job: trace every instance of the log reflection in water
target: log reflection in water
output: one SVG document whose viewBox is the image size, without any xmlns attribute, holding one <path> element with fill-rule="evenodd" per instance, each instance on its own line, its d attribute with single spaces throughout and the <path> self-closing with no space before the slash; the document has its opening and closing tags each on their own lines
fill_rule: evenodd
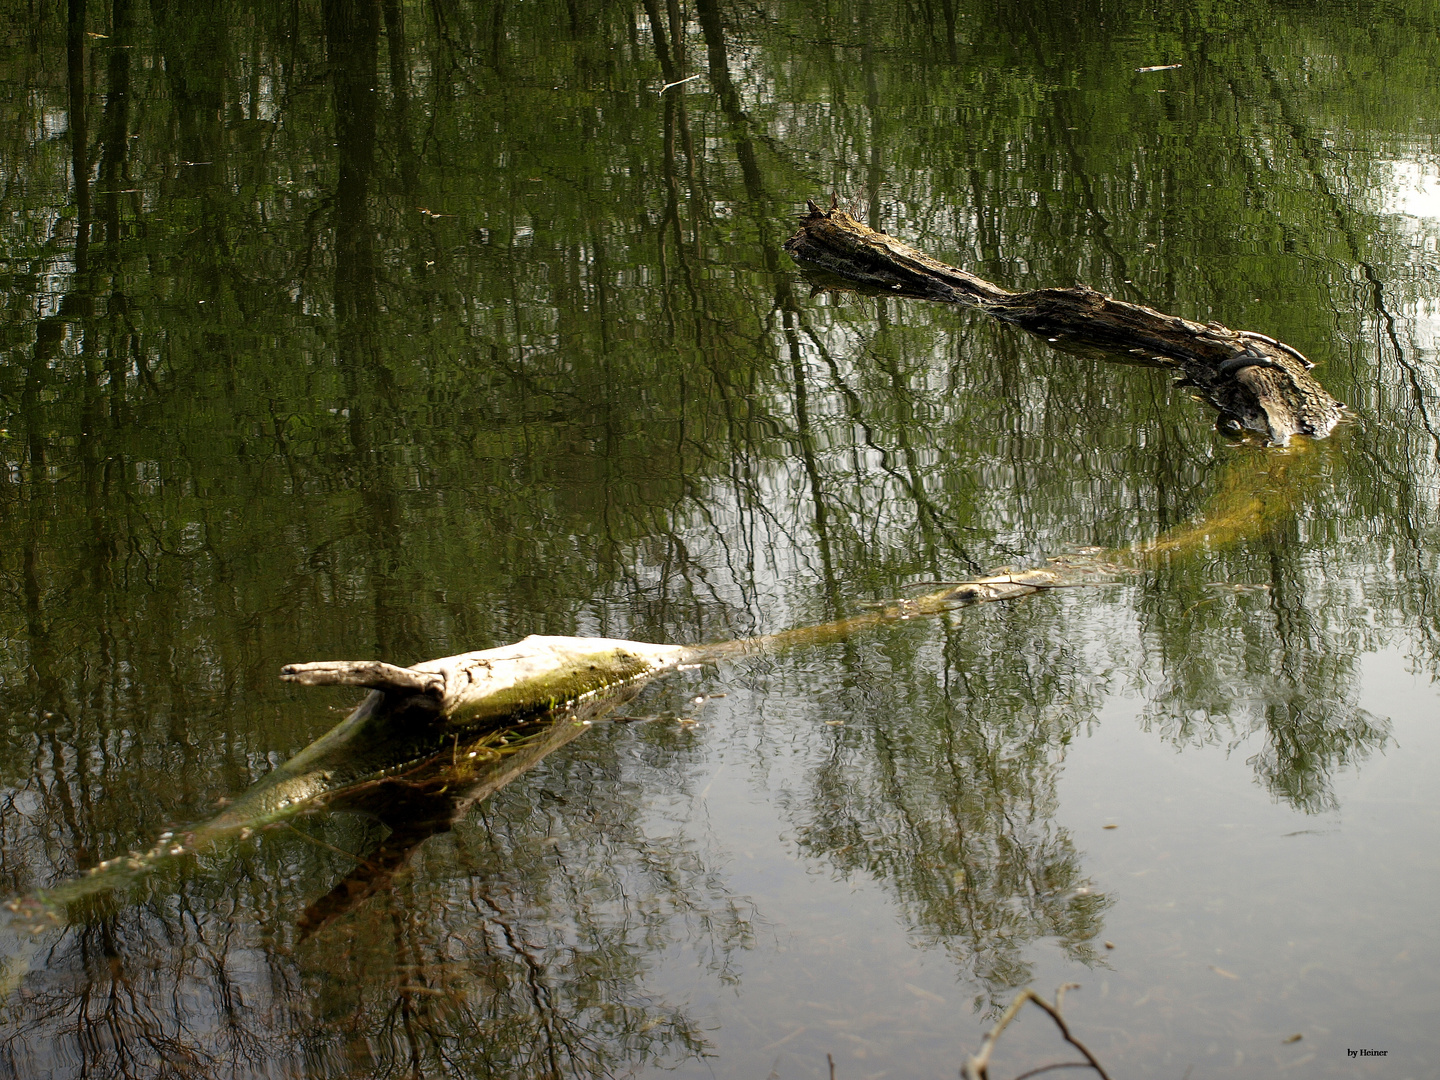
<svg viewBox="0 0 1440 1080">
<path fill-rule="evenodd" d="M 373 780 L 336 794 L 294 823 L 308 839 L 281 825 L 207 862 L 208 874 L 165 880 L 122 907 L 111 893 L 87 901 L 89 920 L 44 936 L 49 978 L 29 978 L 24 995 L 9 997 L 14 1024 L 0 1053 L 18 1075 L 43 1075 L 48 1059 L 34 1036 L 78 1054 L 92 1071 L 168 1069 L 176 1077 L 284 1073 L 309 1060 L 325 1075 L 368 1075 L 394 1068 L 460 1068 L 479 1077 L 598 1075 L 705 1054 L 705 1035 L 683 1007 L 652 998 L 642 984 L 662 942 L 694 944 L 691 916 L 705 925 L 714 964 L 749 942 L 749 913 L 680 837 L 649 838 L 634 800 L 607 789 L 608 749 L 593 743 L 498 803 L 487 801 L 637 692 L 629 685 L 540 719 L 458 742 L 401 775 Z M 73 1010 L 75 979 L 88 1001 L 103 1008 L 107 1040 L 92 1047 L 85 1034 L 101 1016 L 89 1005 Z M 295 881 L 330 884 L 296 917 Z M 419 858 L 424 841 L 446 843 L 448 850 Z M 168 1006 L 178 992 L 192 1003 L 180 1016 Z M 574 803 L 585 811 L 556 818 L 555 809 Z M 352 1060 L 356 1045 L 367 1047 L 364 1065 Z M 636 908 L 618 897 L 644 897 Z"/>
<path fill-rule="evenodd" d="M 301 942 L 319 931 L 379 889 L 386 886 L 420 844 L 437 833 L 447 832 L 472 808 L 535 766 L 547 755 L 584 733 L 587 726 L 634 698 L 641 686 L 633 684 L 613 689 L 546 717 L 465 740 L 456 739 L 453 746 L 401 775 L 384 776 L 324 799 L 323 808 L 333 812 L 351 812 L 373 817 L 389 831 L 387 836 L 372 848 L 354 852 L 358 864 L 325 895 L 309 904 L 297 921 Z"/>
</svg>

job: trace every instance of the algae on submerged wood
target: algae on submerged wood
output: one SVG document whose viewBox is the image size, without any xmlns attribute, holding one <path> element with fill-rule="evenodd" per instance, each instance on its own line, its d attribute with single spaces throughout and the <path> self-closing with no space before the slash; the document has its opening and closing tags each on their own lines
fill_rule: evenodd
<svg viewBox="0 0 1440 1080">
<path fill-rule="evenodd" d="M 396 777 L 448 752 L 457 756 L 464 745 L 466 768 L 477 757 L 481 766 L 515 753 L 504 734 L 540 722 L 554 712 L 561 723 L 566 708 L 604 696 L 605 691 L 639 684 L 696 657 L 696 649 L 610 639 L 534 636 L 503 647 L 428 661 L 410 668 L 350 662 L 290 665 L 281 677 L 305 685 L 369 685 L 372 692 L 340 723 L 250 787 L 212 819 L 191 828 L 164 832 L 151 849 L 103 861 L 85 874 L 8 903 L 18 925 L 39 931 L 69 920 L 68 907 L 98 894 L 133 885 L 183 856 L 209 853 L 226 841 L 248 838 L 254 830 L 282 822 L 377 780 Z M 513 779 L 522 769 L 506 772 L 503 783 Z M 540 759 L 525 759 L 526 769 Z"/>
</svg>

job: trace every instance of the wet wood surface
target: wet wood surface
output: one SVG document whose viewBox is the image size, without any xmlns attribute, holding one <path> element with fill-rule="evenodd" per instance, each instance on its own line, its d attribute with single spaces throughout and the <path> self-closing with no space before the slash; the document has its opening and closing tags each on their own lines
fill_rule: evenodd
<svg viewBox="0 0 1440 1080">
<path fill-rule="evenodd" d="M 1013 292 L 939 260 L 887 234 L 871 229 L 835 206 L 825 211 L 811 201 L 799 231 L 784 244 L 794 258 L 865 288 L 885 294 L 970 306 L 1042 337 L 1061 351 L 1099 352 L 1174 369 L 1218 412 L 1217 426 L 1228 433 L 1254 435 L 1273 445 L 1285 445 L 1296 435 L 1317 439 L 1326 437 L 1344 417 L 1345 409 L 1311 373 L 1311 364 L 1299 350 L 1260 332 L 1231 329 L 1216 322 L 1200 323 L 1111 297 L 1084 285 Z"/>
</svg>

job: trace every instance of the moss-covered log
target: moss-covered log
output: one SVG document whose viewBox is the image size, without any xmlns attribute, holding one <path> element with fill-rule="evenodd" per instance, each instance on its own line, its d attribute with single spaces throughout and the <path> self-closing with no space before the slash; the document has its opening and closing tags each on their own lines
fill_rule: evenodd
<svg viewBox="0 0 1440 1080">
<path fill-rule="evenodd" d="M 399 706 L 434 712 L 453 730 L 528 712 L 549 710 L 604 688 L 618 685 L 674 668 L 694 656 L 695 649 L 602 638 L 548 637 L 533 635 L 511 645 L 432 660 L 406 668 L 370 661 L 331 661 L 287 665 L 280 677 L 305 685 L 353 685 L 373 688 L 392 711 Z"/>
<path fill-rule="evenodd" d="M 1106 296 L 1086 286 L 1013 292 L 935 259 L 884 233 L 872 230 L 840 209 L 823 210 L 811 201 L 800 230 L 784 246 L 795 258 L 851 281 L 896 295 L 971 306 L 1042 336 L 1062 350 L 1089 349 L 1178 369 L 1220 415 L 1216 425 L 1233 433 L 1251 432 L 1276 445 L 1286 445 L 1294 434 L 1324 439 L 1344 416 L 1344 409 L 1310 373 L 1310 363 L 1298 350 L 1261 333 L 1233 330 L 1214 322 L 1202 324 Z"/>
</svg>

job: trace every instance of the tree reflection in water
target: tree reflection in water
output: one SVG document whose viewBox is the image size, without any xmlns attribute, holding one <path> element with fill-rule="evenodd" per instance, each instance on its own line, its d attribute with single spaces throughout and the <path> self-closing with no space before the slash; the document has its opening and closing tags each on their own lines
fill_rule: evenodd
<svg viewBox="0 0 1440 1080">
<path fill-rule="evenodd" d="M 1055 812 L 1058 770 L 1108 692 L 1138 695 L 1152 728 L 1179 747 L 1262 738 L 1250 766 L 1269 792 L 1306 812 L 1334 806 L 1334 775 L 1386 743 L 1386 724 L 1362 708 L 1360 663 L 1379 647 L 1409 648 L 1420 671 L 1440 671 L 1436 399 L 1423 323 L 1435 236 L 1380 211 L 1389 163 L 1425 157 L 1433 106 L 1433 4 L 1402 0 L 1352 19 L 1306 5 L 804 4 L 298 0 L 222 0 L 200 17 L 171 2 L 8 3 L 0 84 L 15 118 L 0 135 L 6 177 L 0 373 L 0 891 L 21 894 L 87 870 L 240 792 L 331 724 L 274 682 L 287 659 L 377 655 L 402 663 L 552 631 L 700 643 L 827 621 L 924 579 L 953 578 L 1086 545 L 1126 551 L 1204 521 L 1187 548 L 1156 553 L 1132 587 L 1031 601 L 723 669 L 806 726 L 759 730 L 758 746 L 814 751 L 782 802 L 806 860 L 884 883 L 916 936 L 952 954 L 966 989 L 997 1002 L 1050 940 L 1087 963 L 1107 907 Z M 26 1075 L 617 1074 L 707 1053 L 705 1018 L 647 988 L 669 950 L 698 949 L 718 983 L 738 978 L 756 914 L 653 797 L 686 789 L 707 737 L 657 723 L 581 739 L 454 823 L 336 812 L 275 833 L 42 941 L 0 1021 L 0 1070 Z M 973 318 L 891 301 L 809 299 L 778 250 L 804 197 L 860 191 L 866 220 L 1014 288 L 1084 281 L 1128 299 L 1267 332 L 1306 348 L 1328 387 L 1370 419 L 1266 488 L 1274 511 L 1222 536 L 1228 490 L 1254 492 L 1278 459 L 1219 442 L 1208 421 L 1154 372 L 1067 358 Z M 1186 60 L 1162 85 L 1134 72 L 1184 45 Z M 681 683 L 653 690 L 653 708 L 679 714 Z"/>
<path fill-rule="evenodd" d="M 1036 634 L 1037 621 L 1020 606 L 956 621 L 936 643 L 863 650 L 846 690 L 845 727 L 832 729 L 830 753 L 812 767 L 808 788 L 795 793 L 789 805 L 805 855 L 826 860 L 844 873 L 870 876 L 892 889 L 917 939 L 945 948 L 994 1007 L 1032 977 L 1027 948 L 1039 938 L 1052 938 L 1074 960 L 1092 964 L 1108 901 L 1089 882 L 1068 831 L 1056 823 L 1056 784 L 1066 745 L 1088 723 L 1104 688 L 1085 656 L 1051 636 Z"/>
</svg>

